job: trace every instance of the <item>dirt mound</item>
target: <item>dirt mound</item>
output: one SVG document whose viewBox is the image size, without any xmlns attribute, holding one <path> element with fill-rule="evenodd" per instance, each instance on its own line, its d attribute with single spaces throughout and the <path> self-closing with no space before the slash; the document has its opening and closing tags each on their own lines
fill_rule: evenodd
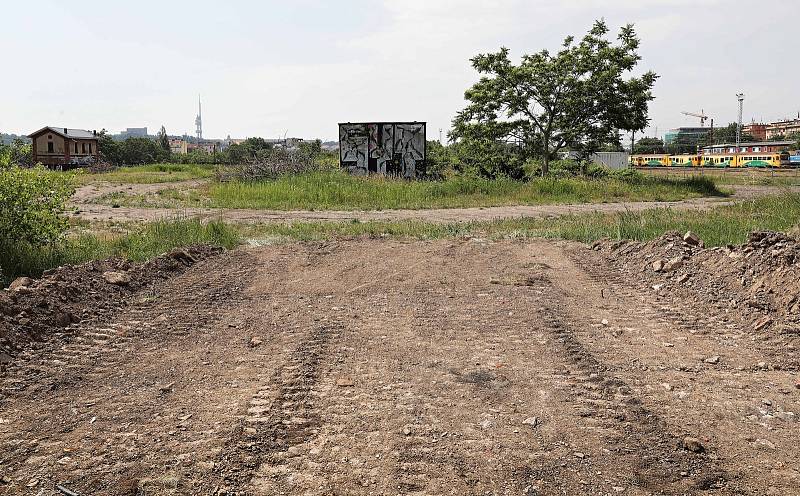
<svg viewBox="0 0 800 496">
<path fill-rule="evenodd" d="M 128 297 L 160 281 L 179 273 L 203 259 L 217 255 L 223 249 L 206 246 L 196 246 L 184 249 L 177 249 L 143 263 L 133 263 L 117 258 L 57 268 L 46 272 L 41 279 L 19 278 L 0 294 L 0 364 L 8 361 L 23 346 L 33 341 L 45 340 L 51 331 L 64 328 L 73 323 L 101 316 L 124 304 Z"/>
<path fill-rule="evenodd" d="M 777 340 L 790 351 L 800 343 L 800 240 L 786 234 L 775 232 L 753 232 L 742 246 L 703 248 L 701 241 L 688 233 L 685 237 L 676 232 L 670 232 L 650 242 L 601 241 L 592 246 L 596 250 L 607 252 L 609 263 L 649 285 L 659 296 L 668 298 L 672 295 L 713 306 L 753 332 L 773 341 Z"/>
</svg>

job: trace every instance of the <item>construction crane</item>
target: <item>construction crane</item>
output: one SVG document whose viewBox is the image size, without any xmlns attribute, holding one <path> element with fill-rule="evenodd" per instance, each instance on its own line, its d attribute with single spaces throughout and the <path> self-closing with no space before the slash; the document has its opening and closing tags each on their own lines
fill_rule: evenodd
<svg viewBox="0 0 800 496">
<path fill-rule="evenodd" d="M 705 123 L 706 120 L 711 118 L 705 115 L 703 109 L 699 114 L 697 113 L 687 112 L 685 111 L 681 114 L 685 115 L 699 118 L 701 123 L 701 127 L 704 127 Z"/>
</svg>

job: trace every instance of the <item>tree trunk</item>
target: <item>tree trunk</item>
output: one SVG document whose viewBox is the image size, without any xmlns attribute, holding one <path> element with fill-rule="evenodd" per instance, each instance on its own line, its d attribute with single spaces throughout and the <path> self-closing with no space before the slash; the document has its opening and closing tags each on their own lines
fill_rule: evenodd
<svg viewBox="0 0 800 496">
<path fill-rule="evenodd" d="M 544 153 L 542 167 L 542 178 L 549 174 L 549 136 L 546 132 L 543 136 L 543 151 Z"/>
</svg>

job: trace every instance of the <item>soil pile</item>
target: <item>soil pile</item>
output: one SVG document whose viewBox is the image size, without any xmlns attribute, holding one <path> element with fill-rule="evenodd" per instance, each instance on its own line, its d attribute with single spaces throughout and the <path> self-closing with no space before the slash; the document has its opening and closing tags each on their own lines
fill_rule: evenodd
<svg viewBox="0 0 800 496">
<path fill-rule="evenodd" d="M 800 240 L 786 234 L 775 232 L 752 232 L 746 243 L 740 246 L 704 248 L 701 240 L 691 233 L 683 236 L 676 232 L 670 232 L 650 242 L 602 241 L 592 246 L 596 250 L 606 252 L 609 263 L 648 285 L 662 298 L 675 297 L 715 307 L 745 328 L 772 341 L 777 340 L 790 351 L 800 343 Z"/>
<path fill-rule="evenodd" d="M 46 340 L 51 331 L 65 328 L 74 323 L 100 317 L 123 305 L 129 297 L 183 271 L 201 260 L 218 255 L 223 249 L 207 246 L 196 246 L 184 249 L 177 249 L 143 263 L 134 263 L 116 258 L 57 268 L 46 272 L 41 279 L 19 278 L 0 294 L 0 364 L 10 361 L 12 356 L 22 347 L 30 342 Z"/>
</svg>

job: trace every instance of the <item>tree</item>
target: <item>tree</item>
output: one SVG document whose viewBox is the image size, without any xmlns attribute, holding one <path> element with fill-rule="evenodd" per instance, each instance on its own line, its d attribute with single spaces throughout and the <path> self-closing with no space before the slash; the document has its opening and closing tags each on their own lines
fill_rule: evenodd
<svg viewBox="0 0 800 496">
<path fill-rule="evenodd" d="M 464 93 L 469 105 L 454 118 L 450 139 L 471 141 L 478 140 L 498 141 L 517 144 L 523 160 L 535 155 L 541 158 L 543 175 L 548 173 L 549 162 L 561 150 L 570 145 L 586 156 L 606 144 L 619 144 L 618 130 L 633 131 L 647 127 L 649 102 L 653 99 L 651 90 L 657 78 L 656 73 L 648 72 L 640 77 L 624 78 L 640 61 L 638 53 L 639 42 L 632 25 L 621 28 L 615 45 L 605 38 L 609 30 L 604 21 L 596 21 L 591 30 L 576 44 L 574 37 L 567 37 L 559 51 L 552 55 L 547 49 L 531 55 L 524 55 L 519 65 L 512 64 L 506 47 L 496 53 L 480 54 L 471 60 L 473 66 L 483 77 Z"/>
<path fill-rule="evenodd" d="M 713 144 L 732 143 L 736 143 L 736 137 L 738 124 L 734 122 L 722 127 L 714 129 Z M 752 135 L 748 133 L 742 132 L 741 137 L 741 142 L 751 142 L 756 141 Z"/>
<path fill-rule="evenodd" d="M 157 136 L 157 140 L 159 145 L 166 153 L 168 156 L 171 152 L 168 135 L 163 124 Z"/>
<path fill-rule="evenodd" d="M 652 154 L 665 153 L 664 144 L 662 140 L 658 138 L 652 138 L 646 137 L 637 141 L 634 147 L 634 153 L 641 154 Z"/>
</svg>

